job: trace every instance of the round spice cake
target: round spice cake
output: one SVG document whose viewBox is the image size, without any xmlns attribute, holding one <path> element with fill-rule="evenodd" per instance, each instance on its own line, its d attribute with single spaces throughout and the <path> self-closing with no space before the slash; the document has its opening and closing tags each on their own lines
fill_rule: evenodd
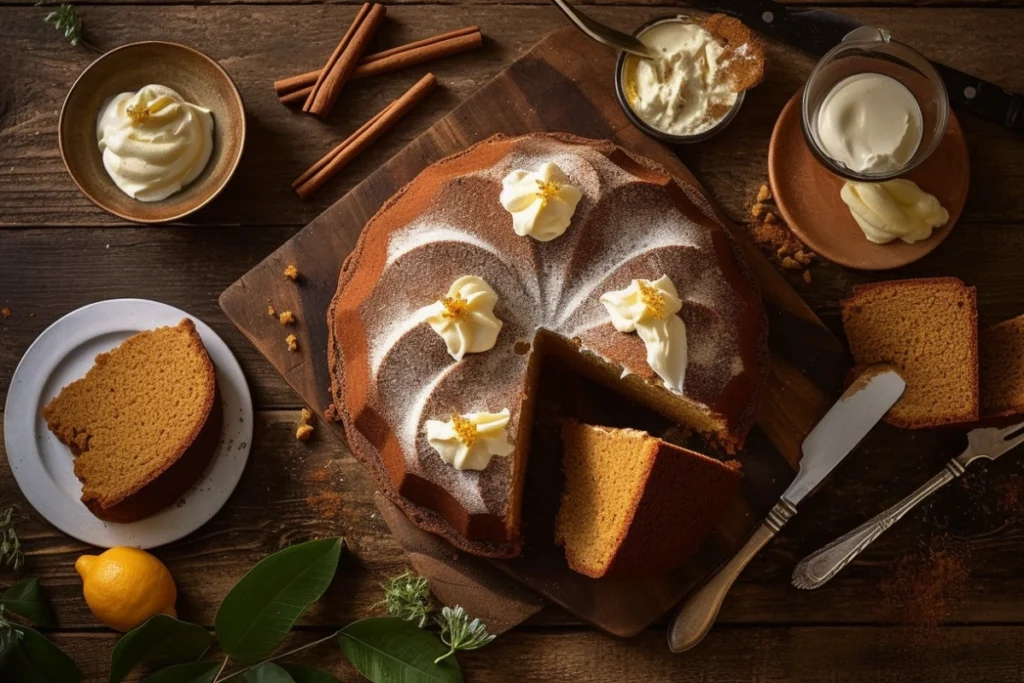
<svg viewBox="0 0 1024 683">
<path fill-rule="evenodd" d="M 374 473 L 379 487 L 418 525 L 475 554 L 507 558 L 520 552 L 520 512 L 540 359 L 545 354 L 692 429 L 732 452 L 743 446 L 767 372 L 767 321 L 757 287 L 709 204 L 694 188 L 678 181 L 653 162 L 636 157 L 610 143 L 555 133 L 516 137 L 495 136 L 428 167 L 386 203 L 369 222 L 344 265 L 328 315 L 332 413 L 343 422 L 353 454 Z"/>
</svg>

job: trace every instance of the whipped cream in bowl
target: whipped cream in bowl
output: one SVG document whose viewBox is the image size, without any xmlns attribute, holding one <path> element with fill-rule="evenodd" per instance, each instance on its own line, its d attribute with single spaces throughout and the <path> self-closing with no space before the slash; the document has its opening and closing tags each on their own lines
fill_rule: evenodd
<svg viewBox="0 0 1024 683">
<path fill-rule="evenodd" d="M 802 94 L 801 111 L 804 137 L 813 154 L 833 173 L 848 180 L 866 182 L 887 180 L 905 174 L 925 160 L 939 145 L 947 128 L 949 103 L 942 79 L 927 59 L 911 48 L 892 39 L 886 31 L 864 27 L 853 32 L 822 58 L 811 74 Z"/>
<path fill-rule="evenodd" d="M 107 52 L 85 69 L 72 86 L 61 110 L 58 126 L 59 151 L 72 178 L 86 197 L 99 207 L 119 217 L 141 223 L 160 223 L 178 220 L 206 206 L 225 188 L 241 160 L 246 134 L 246 117 L 243 102 L 228 73 L 213 59 L 187 46 L 160 41 L 148 41 L 126 45 Z"/>
<path fill-rule="evenodd" d="M 616 92 L 621 106 L 634 124 L 651 136 L 673 143 L 689 143 L 703 141 L 723 130 L 739 112 L 746 90 L 760 82 L 764 65 L 763 49 L 749 30 L 738 20 L 722 15 L 712 15 L 701 24 L 682 15 L 655 20 L 641 27 L 633 34 L 656 52 L 660 58 L 653 60 L 621 53 L 616 68 Z"/>
</svg>

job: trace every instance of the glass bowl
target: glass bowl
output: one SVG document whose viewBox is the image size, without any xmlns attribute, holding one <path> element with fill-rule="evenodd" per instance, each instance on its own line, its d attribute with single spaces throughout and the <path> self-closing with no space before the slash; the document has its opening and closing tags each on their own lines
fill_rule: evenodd
<svg viewBox="0 0 1024 683">
<path fill-rule="evenodd" d="M 815 67 L 806 83 L 802 98 L 802 127 L 804 136 L 812 152 L 822 164 L 841 177 L 857 181 L 875 182 L 897 177 L 916 167 L 932 154 L 941 141 L 946 130 L 949 111 L 948 97 L 943 81 L 935 69 L 925 57 L 907 45 L 894 41 L 886 31 L 864 26 L 848 34 L 841 43 L 827 53 Z M 859 73 L 878 73 L 892 77 L 906 87 L 916 99 L 922 114 L 922 137 L 915 153 L 902 167 L 885 171 L 859 172 L 832 158 L 826 153 L 818 135 L 817 119 L 822 103 L 837 83 Z"/>
<path fill-rule="evenodd" d="M 687 144 L 700 142 L 708 139 L 725 129 L 738 113 L 744 101 L 745 91 L 739 93 L 732 107 L 719 122 L 712 127 L 699 133 L 687 135 L 675 135 L 656 128 L 645 121 L 633 110 L 626 95 L 627 66 L 640 58 L 620 51 L 615 70 L 615 91 L 619 103 L 629 119 L 635 126 L 650 136 L 671 144 Z M 655 19 L 644 24 L 632 34 L 638 38 L 645 32 L 658 25 L 670 22 L 695 23 L 690 17 L 683 15 L 674 15 Z"/>
</svg>

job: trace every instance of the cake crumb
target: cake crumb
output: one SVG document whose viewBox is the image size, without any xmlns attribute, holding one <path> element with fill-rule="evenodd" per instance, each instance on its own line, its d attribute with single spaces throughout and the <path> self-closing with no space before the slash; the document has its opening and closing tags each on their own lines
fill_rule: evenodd
<svg viewBox="0 0 1024 683">
<path fill-rule="evenodd" d="M 804 265 L 809 265 L 812 259 L 812 255 L 803 250 L 798 250 L 794 256 L 795 260 Z"/>
<path fill-rule="evenodd" d="M 773 198 L 767 184 L 761 184 L 750 210 L 756 220 L 748 221 L 747 226 L 750 236 L 768 257 L 785 270 L 802 271 L 811 263 L 815 254 L 794 235 L 778 212 L 774 204 L 770 204 Z M 810 275 L 801 273 L 805 282 L 809 282 Z"/>
<path fill-rule="evenodd" d="M 267 311 L 268 315 L 273 317 L 276 316 L 276 311 L 273 305 L 268 303 L 267 307 Z"/>
<path fill-rule="evenodd" d="M 794 259 L 787 256 L 782 259 L 781 264 L 783 268 L 792 270 L 796 270 L 801 269 L 800 263 Z"/>
<path fill-rule="evenodd" d="M 303 442 L 308 442 L 314 431 L 314 427 L 308 424 L 299 424 L 296 429 L 295 438 Z"/>
<path fill-rule="evenodd" d="M 0 310 L 0 317 L 5 318 L 3 319 L 9 318 L 12 314 L 12 310 L 8 307 L 2 307 Z"/>
<path fill-rule="evenodd" d="M 289 334 L 285 339 L 286 346 L 289 352 L 295 352 L 298 350 L 297 337 L 293 334 Z"/>
<path fill-rule="evenodd" d="M 300 419 L 302 424 L 313 424 L 313 413 L 310 409 L 306 408 L 301 408 Z"/>
<path fill-rule="evenodd" d="M 293 281 L 297 281 L 299 277 L 299 272 L 293 264 L 288 264 L 284 270 L 284 277 L 288 279 Z"/>
<path fill-rule="evenodd" d="M 279 314 L 278 318 L 280 323 L 286 325 L 290 325 L 295 323 L 295 317 L 293 313 L 289 310 L 285 310 Z"/>
<path fill-rule="evenodd" d="M 770 211 L 765 211 L 763 219 L 765 223 L 773 224 L 778 222 L 778 218 L 774 213 Z"/>
<path fill-rule="evenodd" d="M 803 281 L 807 284 L 811 284 L 812 280 L 811 270 L 805 270 L 803 273 Z"/>
<path fill-rule="evenodd" d="M 765 209 L 764 205 L 760 203 L 757 203 L 752 206 L 751 211 L 751 215 L 756 218 L 760 217 Z"/>
<path fill-rule="evenodd" d="M 767 184 L 762 184 L 760 188 L 756 197 L 756 202 L 763 202 L 771 200 L 772 196 Z"/>
</svg>

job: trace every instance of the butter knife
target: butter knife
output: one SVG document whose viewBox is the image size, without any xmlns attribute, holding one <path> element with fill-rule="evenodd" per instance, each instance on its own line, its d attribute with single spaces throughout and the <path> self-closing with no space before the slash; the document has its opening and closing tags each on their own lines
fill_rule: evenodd
<svg viewBox="0 0 1024 683">
<path fill-rule="evenodd" d="M 796 514 L 798 504 L 820 484 L 845 457 L 853 450 L 903 393 L 906 384 L 896 371 L 887 366 L 877 366 L 868 369 L 857 379 L 807 436 L 802 445 L 802 459 L 796 477 L 760 526 L 755 529 L 741 549 L 725 564 L 684 600 L 683 606 L 669 628 L 668 635 L 669 648 L 673 652 L 681 652 L 696 646 L 710 631 L 725 597 L 734 582 L 748 563 L 781 529 Z"/>
<path fill-rule="evenodd" d="M 792 582 L 795 587 L 803 589 L 815 589 L 825 584 L 889 528 L 925 499 L 963 474 L 966 467 L 976 460 L 982 458 L 993 460 L 1024 442 L 1024 422 L 1001 428 L 979 428 L 968 433 L 968 447 L 962 454 L 952 459 L 938 474 L 900 502 L 841 537 L 808 556 L 797 565 L 792 576 Z"/>
</svg>

